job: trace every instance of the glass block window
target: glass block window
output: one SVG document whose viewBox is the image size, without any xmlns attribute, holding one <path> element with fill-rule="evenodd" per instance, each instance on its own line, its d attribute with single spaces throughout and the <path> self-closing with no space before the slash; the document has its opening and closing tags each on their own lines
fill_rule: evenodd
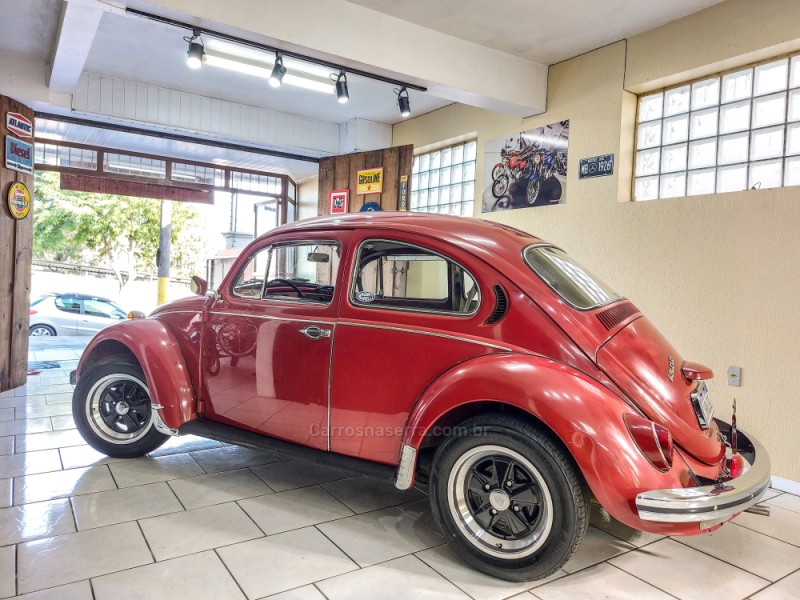
<svg viewBox="0 0 800 600">
<path fill-rule="evenodd" d="M 225 170 L 204 166 L 177 162 L 173 162 L 172 166 L 171 175 L 172 180 L 178 182 L 184 182 L 221 187 L 225 187 Z"/>
<path fill-rule="evenodd" d="M 477 144 L 475 140 L 415 156 L 412 171 L 410 206 L 410 211 L 469 216 L 474 214 L 476 157 Z"/>
<path fill-rule="evenodd" d="M 114 153 L 105 153 L 103 169 L 106 172 L 156 179 L 166 179 L 166 161 L 150 158 Z"/>
<path fill-rule="evenodd" d="M 282 182 L 281 178 L 238 171 L 231 171 L 231 188 L 235 190 L 245 191 L 269 194 L 280 195 L 282 192 Z"/>
<path fill-rule="evenodd" d="M 70 168 L 91 170 L 95 171 L 97 168 L 97 152 L 93 150 L 36 142 L 35 147 L 35 164 L 42 165 Z"/>
<path fill-rule="evenodd" d="M 636 201 L 796 185 L 800 185 L 800 55 L 751 66 L 639 97 L 637 121 L 634 197 Z"/>
</svg>

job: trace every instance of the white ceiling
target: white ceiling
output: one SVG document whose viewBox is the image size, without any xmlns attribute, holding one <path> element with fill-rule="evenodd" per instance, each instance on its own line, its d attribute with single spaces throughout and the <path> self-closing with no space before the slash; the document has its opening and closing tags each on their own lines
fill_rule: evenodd
<svg viewBox="0 0 800 600">
<path fill-rule="evenodd" d="M 124 13 L 125 5 L 159 11 L 140 0 L 69 0 L 75 3 L 103 8 L 104 12 L 83 67 L 83 71 L 338 124 L 358 118 L 392 125 L 401 120 L 392 85 L 349 74 L 350 103 L 341 105 L 330 95 L 284 85 L 278 89 L 270 88 L 264 79 L 204 65 L 200 70 L 191 70 L 186 65 L 187 31 Z M 439 35 L 445 34 L 546 66 L 714 5 L 721 0 L 672 0 L 665 2 L 638 0 L 558 0 L 554 2 L 463 0 L 340 0 L 337 11 L 351 4 L 423 27 Z M 299 181 L 316 171 L 316 165 L 152 137 L 114 132 L 92 132 L 85 126 L 43 123 L 38 133 L 73 141 L 208 162 L 227 159 L 243 167 L 287 173 Z M 0 0 L 0 52 L 22 54 L 43 61 L 50 61 L 58 41 L 59 23 L 66 3 L 62 0 Z M 409 92 L 414 116 L 437 110 L 451 102 L 433 93 Z M 49 106 L 37 100 L 37 109 L 59 113 L 68 112 L 67 104 Z M 322 54 L 334 62 L 338 59 L 311 48 L 297 50 L 309 55 Z M 263 37 L 259 32 L 239 32 L 240 36 L 258 40 Z M 293 39 L 277 40 L 278 45 L 295 47 Z M 330 27 L 342 27 L 345 36 L 350 23 L 330 23 Z M 271 0 L 278 8 L 293 0 Z M 452 56 L 453 65 L 466 57 Z M 404 44 L 422 43 L 409 38 Z M 397 46 L 396 53 L 403 53 L 405 48 Z M 384 72 L 376 66 L 372 72 Z"/>
<path fill-rule="evenodd" d="M 558 0 L 549 2 L 526 0 L 364 0 L 346 0 L 352 3 L 450 35 L 546 65 L 554 64 L 605 45 L 659 26 L 716 4 L 723 0 Z"/>
</svg>

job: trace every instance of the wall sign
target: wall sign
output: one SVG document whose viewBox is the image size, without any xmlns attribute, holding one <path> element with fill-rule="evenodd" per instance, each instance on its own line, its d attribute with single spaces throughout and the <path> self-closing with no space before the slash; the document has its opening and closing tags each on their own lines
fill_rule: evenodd
<svg viewBox="0 0 800 600">
<path fill-rule="evenodd" d="M 28 174 L 33 174 L 33 157 L 34 159 L 33 145 L 22 141 L 7 134 L 5 142 L 5 167 L 11 169 Z"/>
<path fill-rule="evenodd" d="M 18 113 L 11 112 L 7 112 L 6 117 L 6 126 L 9 131 L 14 134 L 24 138 L 33 138 L 33 123 L 22 115 Z"/>
<path fill-rule="evenodd" d="M 408 211 L 408 175 L 404 175 L 400 177 L 400 190 L 398 206 L 399 211 Z"/>
<path fill-rule="evenodd" d="M 383 175 L 383 168 L 381 168 L 358 171 L 358 175 L 357 194 L 361 195 L 365 194 L 378 193 L 382 193 Z"/>
<path fill-rule="evenodd" d="M 23 219 L 29 214 L 31 203 L 31 198 L 30 193 L 25 184 L 19 182 L 10 184 L 7 195 L 7 205 L 10 213 L 13 218 L 19 220 Z"/>
<path fill-rule="evenodd" d="M 348 188 L 343 190 L 332 190 L 329 195 L 329 214 L 347 214 L 349 207 L 349 192 Z"/>
<path fill-rule="evenodd" d="M 589 178 L 612 175 L 614 166 L 614 154 L 604 155 L 580 159 L 579 164 L 579 179 Z"/>
</svg>

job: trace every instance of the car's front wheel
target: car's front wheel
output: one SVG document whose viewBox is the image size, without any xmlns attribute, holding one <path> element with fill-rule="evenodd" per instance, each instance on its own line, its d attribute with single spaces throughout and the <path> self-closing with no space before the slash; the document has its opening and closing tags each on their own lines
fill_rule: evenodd
<svg viewBox="0 0 800 600">
<path fill-rule="evenodd" d="M 453 550 L 464 560 L 475 568 L 496 577 L 513 581 L 524 581 L 543 578 L 558 570 L 576 551 L 588 527 L 587 493 L 583 482 L 569 457 L 552 439 L 531 425 L 515 418 L 497 414 L 474 418 L 459 426 L 459 434 L 448 439 L 437 449 L 430 481 L 430 493 L 433 510 Z"/>
<path fill-rule="evenodd" d="M 161 433 L 154 426 L 153 410 L 149 390 L 144 376 L 139 365 L 120 361 L 111 361 L 98 364 L 90 368 L 79 379 L 73 395 L 73 416 L 78 430 L 89 445 L 108 456 L 124 458 L 140 457 L 162 445 L 169 436 Z"/>
</svg>

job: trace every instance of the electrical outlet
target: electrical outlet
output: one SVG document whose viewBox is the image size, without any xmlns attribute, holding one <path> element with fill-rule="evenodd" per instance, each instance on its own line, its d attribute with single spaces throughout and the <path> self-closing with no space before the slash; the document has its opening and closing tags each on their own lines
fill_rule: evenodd
<svg viewBox="0 0 800 600">
<path fill-rule="evenodd" d="M 729 366 L 727 373 L 727 381 L 729 386 L 741 387 L 741 367 L 735 366 Z"/>
</svg>

